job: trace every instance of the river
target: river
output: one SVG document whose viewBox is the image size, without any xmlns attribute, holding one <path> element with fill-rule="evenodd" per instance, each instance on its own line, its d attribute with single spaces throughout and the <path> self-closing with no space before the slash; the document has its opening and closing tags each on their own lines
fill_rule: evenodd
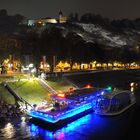
<svg viewBox="0 0 140 140">
<path fill-rule="evenodd" d="M 130 138 L 134 140 L 139 140 L 140 138 L 140 134 L 139 130 L 140 124 L 140 108 L 139 101 L 138 99 L 136 104 L 128 110 L 122 114 L 118 116 L 110 117 L 96 115 L 94 112 L 80 118 L 66 125 L 65 126 L 54 131 L 50 130 L 46 127 L 35 124 L 28 121 L 27 122 L 20 118 L 16 118 L 9 121 L 0 125 L 0 140 L 52 140 L 119 140 L 121 139 L 126 140 L 126 138 Z M 128 85 L 122 88 L 125 88 L 130 86 Z"/>
<path fill-rule="evenodd" d="M 72 122 L 61 128 L 57 130 L 53 131 L 47 129 L 41 126 L 37 125 L 33 123 L 21 121 L 21 119 L 13 120 L 1 125 L 0 130 L 0 140 L 9 140 L 7 139 L 14 140 L 29 140 L 27 139 L 36 140 L 54 140 L 52 139 L 59 140 L 88 140 L 92 139 L 105 140 L 118 140 L 123 139 L 125 140 L 127 136 L 131 137 L 134 139 L 134 136 L 139 136 L 138 127 L 139 129 L 140 123 L 140 117 L 139 112 L 140 114 L 140 108 L 136 105 L 130 109 L 126 112 L 119 116 L 111 117 L 100 116 L 93 113 L 91 113 L 76 120 L 76 121 Z"/>
</svg>

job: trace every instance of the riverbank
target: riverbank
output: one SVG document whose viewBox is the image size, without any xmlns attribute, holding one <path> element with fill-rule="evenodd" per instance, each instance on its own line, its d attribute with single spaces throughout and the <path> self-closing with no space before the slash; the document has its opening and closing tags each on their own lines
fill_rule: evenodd
<svg viewBox="0 0 140 140">
<path fill-rule="evenodd" d="M 61 129 L 57 131 L 53 132 L 42 127 L 29 122 L 25 122 L 23 123 L 20 118 L 16 122 L 15 118 L 14 118 L 7 123 L 7 125 L 3 125 L 0 129 L 0 140 L 11 139 L 43 139 L 41 140 L 50 139 L 64 139 L 62 140 L 73 139 L 77 140 L 80 139 L 103 139 L 110 140 L 114 139 L 115 140 L 121 139 L 125 140 L 128 135 L 132 138 L 130 139 L 135 139 L 135 135 L 139 137 L 139 130 L 137 129 L 140 125 L 139 121 L 140 113 L 140 109 L 138 105 L 137 103 L 136 106 L 132 107 L 131 109 L 120 115 L 115 117 L 102 117 L 93 113 L 87 115 L 73 122 L 72 122 Z M 73 77 L 67 80 L 75 79 L 72 81 L 75 82 L 79 81 L 79 83 L 75 83 L 81 86 L 90 82 L 96 85 L 97 84 L 100 86 L 109 84 L 112 85 L 121 85 L 121 84 L 126 85 L 123 83 L 127 83 L 126 86 L 130 87 L 129 83 L 136 80 L 137 82 L 139 71 L 136 75 L 136 72 L 129 73 L 125 72 L 120 72 L 116 73 L 112 72 L 106 73 L 102 72 L 104 73 L 87 74 L 81 75 L 83 76 L 76 75 Z M 122 86 L 122 88 L 126 88 L 124 85 L 124 87 Z M 7 129 L 9 130 L 7 134 Z M 140 100 L 137 100 L 138 103 Z"/>
<path fill-rule="evenodd" d="M 8 86 L 10 86 L 10 87 L 15 94 L 27 102 L 32 105 L 37 104 L 41 104 L 45 101 L 48 102 L 50 101 L 50 97 L 49 94 L 51 94 L 45 87 L 40 84 L 38 79 L 36 78 L 25 79 L 20 78 L 19 81 L 17 77 L 6 76 L 6 78 L 4 77 L 0 77 L 3 82 L 8 82 Z M 14 97 L 12 93 L 11 93 L 5 88 L 4 84 L 0 84 L 0 101 L 4 102 L 1 104 L 0 105 L 0 116 L 1 120 L 5 120 L 11 118 L 13 118 L 17 116 L 19 116 L 21 115 L 14 111 L 14 115 L 13 112 L 9 111 L 9 109 L 10 107 L 13 111 L 14 109 L 13 107 L 18 105 L 20 109 L 25 107 L 25 103 L 23 102 L 21 102 Z M 70 87 L 72 87 L 72 85 L 62 79 L 60 80 L 57 79 L 56 81 L 52 81 L 46 80 L 47 83 L 54 88 L 59 92 L 60 90 L 63 91 L 69 90 Z M 17 111 L 19 111 L 18 109 L 17 107 Z M 24 110 L 22 110 L 23 112 L 24 114 Z M 3 80 L 6 79 L 6 81 Z M 2 105 L 2 109 L 1 107 Z"/>
<path fill-rule="evenodd" d="M 11 119 L 17 117 L 21 117 L 19 116 L 23 115 L 24 111 L 23 112 L 22 108 L 19 108 L 21 107 L 17 104 L 18 105 L 14 104 L 16 105 L 9 104 L 1 100 L 0 101 L 0 122 L 7 121 L 9 119 Z"/>
<path fill-rule="evenodd" d="M 57 91 L 66 91 L 74 85 L 81 87 L 85 86 L 86 84 L 90 84 L 94 87 L 104 87 L 110 85 L 115 87 L 117 86 L 118 87 L 123 85 L 123 88 L 126 84 L 128 86 L 131 82 L 139 80 L 140 70 L 118 70 L 114 71 L 102 71 L 104 72 L 98 71 L 94 71 L 85 73 L 85 72 L 81 74 L 82 73 L 70 74 L 69 72 L 69 75 L 64 75 L 64 81 L 61 77 L 61 80 L 57 79 L 51 80 L 46 80 L 47 83 Z M 39 84 L 37 80 L 33 79 L 22 80 L 20 79 L 9 83 L 13 90 L 21 97 L 31 104 L 37 103 L 36 104 L 40 103 L 44 100 L 45 100 L 49 101 L 50 99 L 49 95 L 50 93 L 43 87 Z M 15 100 L 12 96 L 12 95 L 8 93 L 5 88 L 0 85 L 0 94 L 1 100 L 3 100 L 10 104 L 15 104 Z M 5 78 L 6 77 L 2 77 L 3 81 Z M 12 79 L 13 77 L 10 76 L 9 78 Z M 18 79 L 16 78 L 14 76 L 14 79 Z M 6 79 L 7 81 L 7 76 Z"/>
</svg>

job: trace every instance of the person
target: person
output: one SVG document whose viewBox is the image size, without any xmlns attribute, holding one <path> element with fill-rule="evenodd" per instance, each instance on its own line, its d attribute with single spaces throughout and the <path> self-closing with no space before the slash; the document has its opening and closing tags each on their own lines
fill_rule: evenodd
<svg viewBox="0 0 140 140">
<path fill-rule="evenodd" d="M 33 107 L 36 108 L 37 106 L 37 104 L 33 104 Z"/>
<path fill-rule="evenodd" d="M 59 106 L 61 105 L 57 102 L 56 101 L 54 106 L 57 108 L 61 107 Z"/>
</svg>

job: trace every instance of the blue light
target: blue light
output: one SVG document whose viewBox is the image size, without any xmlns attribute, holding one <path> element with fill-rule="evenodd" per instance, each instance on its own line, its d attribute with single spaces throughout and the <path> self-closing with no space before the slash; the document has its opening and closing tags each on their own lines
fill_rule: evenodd
<svg viewBox="0 0 140 140">
<path fill-rule="evenodd" d="M 105 92 L 103 91 L 102 90 L 101 95 L 104 95 Z"/>
<path fill-rule="evenodd" d="M 53 132 L 49 131 L 47 131 L 38 126 L 37 126 L 33 124 L 32 124 L 28 127 L 30 128 L 30 132 L 34 138 L 35 137 L 36 137 L 41 134 L 43 136 L 41 137 L 45 137 L 43 138 L 47 140 L 49 139 L 52 139 L 54 137 Z"/>
<path fill-rule="evenodd" d="M 30 126 L 30 131 L 33 136 L 35 136 L 39 133 L 38 128 L 39 127 L 33 124 Z"/>
<path fill-rule="evenodd" d="M 44 113 L 41 113 L 36 111 L 32 111 L 27 115 L 29 115 L 36 118 L 49 122 L 54 123 L 59 122 L 57 121 L 62 120 L 76 115 L 92 108 L 92 103 L 89 103 L 82 105 L 78 107 L 76 107 L 73 109 L 69 110 L 65 112 L 62 112 L 60 115 L 56 116 L 48 115 Z"/>
<path fill-rule="evenodd" d="M 31 111 L 28 115 L 32 117 L 36 118 L 49 122 L 54 123 L 58 121 L 59 121 L 55 116 L 49 115 L 46 116 L 46 113 L 40 113 L 36 111 Z"/>
<path fill-rule="evenodd" d="M 46 113 L 37 111 L 32 111 L 29 113 L 28 114 L 29 116 L 43 120 L 51 123 L 55 123 L 59 121 L 60 120 L 64 120 L 64 119 L 72 117 L 87 110 L 91 109 L 96 107 L 95 99 L 96 100 L 99 102 L 97 98 L 95 98 L 96 96 L 104 94 L 110 92 L 110 90 L 106 89 L 102 89 L 104 90 L 100 90 L 93 95 L 88 98 L 88 102 L 87 103 L 82 105 L 82 102 L 80 106 L 75 106 L 75 108 L 73 108 L 67 111 L 65 111 L 56 115 L 50 115 Z"/>
<path fill-rule="evenodd" d="M 91 119 L 91 115 L 89 114 L 81 118 L 79 118 L 79 119 L 75 121 L 70 123 L 71 124 L 66 125 L 68 126 L 62 129 L 66 132 L 67 132 L 71 131 L 75 129 L 80 126 L 80 125 L 85 124 Z"/>
<path fill-rule="evenodd" d="M 32 129 L 31 129 L 33 132 L 36 131 L 36 126 L 33 124 L 31 125 Z"/>
<path fill-rule="evenodd" d="M 71 140 L 86 139 L 88 134 L 86 136 L 86 132 L 91 133 L 94 135 L 94 133 L 96 134 L 101 132 L 101 130 L 107 129 L 108 124 L 109 125 L 112 126 L 111 124 L 106 117 L 102 117 L 93 113 L 91 113 L 76 120 L 68 124 L 62 128 L 55 131 L 48 130 L 38 126 L 34 125 L 29 125 L 29 129 L 31 134 L 32 139 L 36 139 L 51 140 Z M 81 133 L 85 132 L 85 135 L 80 135 L 78 134 L 83 134 Z"/>
<path fill-rule="evenodd" d="M 60 118 L 62 120 L 76 115 L 83 112 L 92 108 L 92 104 L 90 103 L 83 105 L 79 107 L 77 107 L 73 109 L 68 112 L 64 113 L 66 114 L 64 115 Z"/>
<path fill-rule="evenodd" d="M 53 139 L 59 140 L 63 139 L 67 140 L 68 137 L 67 137 L 70 133 L 71 132 L 76 130 L 80 130 L 81 126 L 82 125 L 86 124 L 90 121 L 92 120 L 91 115 L 92 114 L 87 114 L 89 115 L 83 116 L 83 117 L 76 120 L 75 121 L 68 124 L 64 127 L 55 131 L 50 131 L 42 128 L 33 124 L 32 124 L 29 126 L 30 130 L 31 133 L 33 137 L 36 137 L 41 136 L 42 139 L 47 140 L 55 140 Z M 69 139 L 73 139 L 72 137 L 70 138 L 69 136 Z"/>
</svg>

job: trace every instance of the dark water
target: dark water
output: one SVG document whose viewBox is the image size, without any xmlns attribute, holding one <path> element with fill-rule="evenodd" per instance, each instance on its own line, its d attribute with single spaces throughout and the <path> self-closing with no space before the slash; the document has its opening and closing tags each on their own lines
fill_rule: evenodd
<svg viewBox="0 0 140 140">
<path fill-rule="evenodd" d="M 101 116 L 91 113 L 68 124 L 61 128 L 54 131 L 50 130 L 49 129 L 39 125 L 33 124 L 35 123 L 21 121 L 21 118 L 15 119 L 12 120 L 4 124 L 0 124 L 0 140 L 29 140 L 27 139 L 34 140 L 122 140 L 120 139 L 125 140 L 129 139 L 134 140 L 140 140 L 140 100 L 138 99 L 137 99 L 137 103 L 131 108 L 122 114 L 118 116 L 111 117 Z M 120 88 L 126 89 L 130 89 L 130 83 L 126 83 L 119 87 Z M 131 88 L 132 92 L 134 88 Z"/>
<path fill-rule="evenodd" d="M 129 138 L 128 137 L 133 139 L 140 139 L 139 135 L 140 117 L 139 112 L 140 114 L 140 110 L 139 106 L 136 105 L 130 109 L 126 112 L 119 116 L 114 117 L 110 117 L 100 116 L 93 113 L 87 115 L 75 121 L 68 124 L 60 129 L 59 129 L 55 131 L 51 131 L 47 129 L 29 122 L 22 122 L 20 119 L 8 122 L 8 123 L 1 125 L 0 130 L 0 140 L 9 140 L 7 139 L 14 140 L 29 140 L 27 139 L 36 140 L 54 140 L 52 139 L 59 140 L 88 140 L 92 139 L 92 140 L 96 139 L 101 140 L 117 140 Z M 135 138 L 137 136 L 139 136 L 139 137 Z"/>
</svg>

